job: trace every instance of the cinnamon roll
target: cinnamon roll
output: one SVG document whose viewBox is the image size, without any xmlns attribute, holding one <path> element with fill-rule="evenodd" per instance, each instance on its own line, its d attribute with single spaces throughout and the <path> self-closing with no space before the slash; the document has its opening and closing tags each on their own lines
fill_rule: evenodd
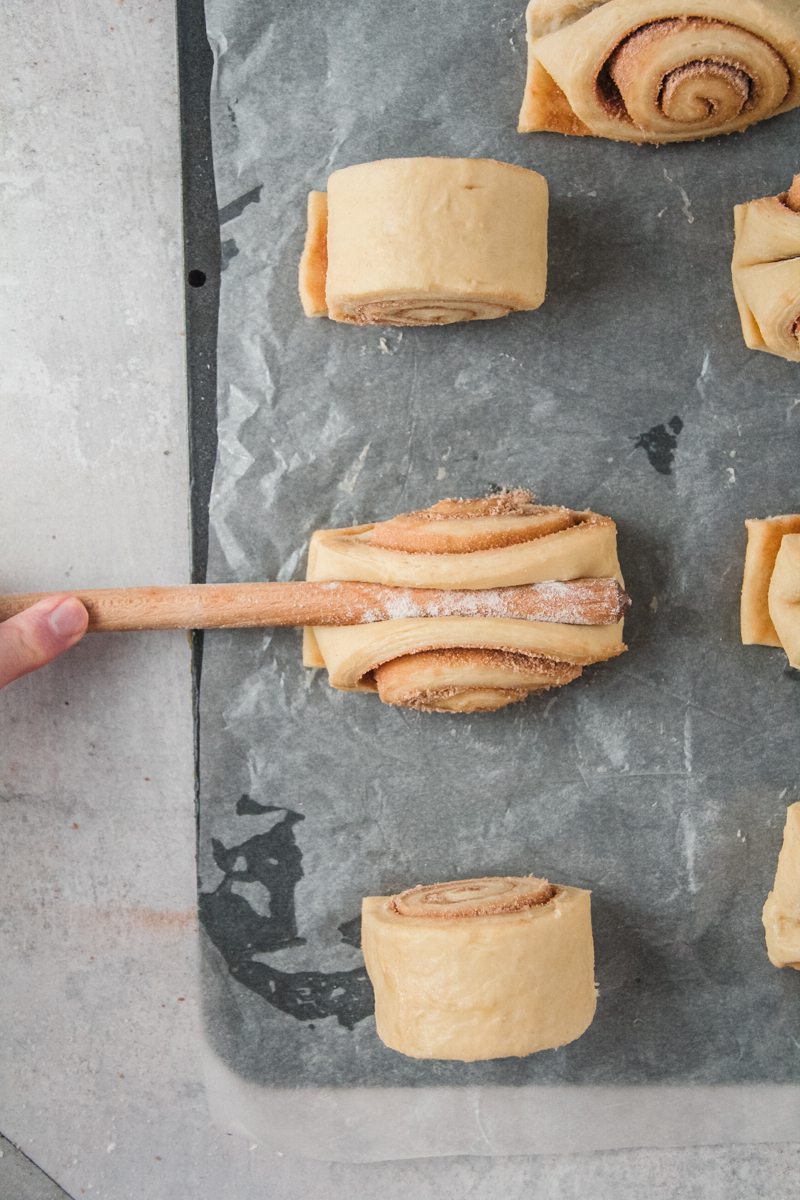
<svg viewBox="0 0 800 1200">
<path fill-rule="evenodd" d="M 576 135 L 592 135 L 616 140 L 657 143 L 686 141 L 743 130 L 756 122 L 796 107 L 800 102 L 800 6 L 796 0 L 531 0 L 527 8 L 528 76 L 519 122 L 520 131 L 546 130 Z"/>
<path fill-rule="evenodd" d="M 782 847 L 779 856 L 774 884 L 763 909 L 763 921 L 769 958 L 773 965 L 780 968 L 788 966 L 800 971 L 800 802 L 788 807 Z"/>
<path fill-rule="evenodd" d="M 735 206 L 735 242 L 732 266 L 733 285 L 745 342 L 749 348 L 761 350 L 794 361 L 800 361 L 800 173 L 787 192 Z"/>
<path fill-rule="evenodd" d="M 524 699 L 532 693 L 570 683 L 585 667 L 623 653 L 621 610 L 597 619 L 581 600 L 579 581 L 606 580 L 621 584 L 614 521 L 598 514 L 536 504 L 529 492 L 518 490 L 477 500 L 446 500 L 420 512 L 405 514 L 382 523 L 315 532 L 310 543 L 308 580 L 354 580 L 410 588 L 497 592 L 496 616 L 456 615 L 444 607 L 440 615 L 420 617 L 403 600 L 394 618 L 343 628 L 317 628 L 305 630 L 304 661 L 307 666 L 326 667 L 332 687 L 353 691 L 376 691 L 385 703 L 429 711 L 464 712 L 492 711 Z M 553 584 L 542 593 L 546 604 L 541 619 L 509 619 L 503 612 L 501 589 L 546 582 Z M 563 585 L 574 580 L 574 591 Z"/>
<path fill-rule="evenodd" d="M 800 669 L 800 513 L 758 520 L 746 520 L 748 538 L 741 598 L 741 635 L 743 644 L 783 647 L 792 668 Z"/>
<path fill-rule="evenodd" d="M 473 879 L 413 888 L 394 897 L 366 897 L 362 906 L 362 944 L 366 967 L 374 989 L 377 1033 L 387 1047 L 414 1058 L 471 1061 L 525 1055 L 565 1045 L 583 1035 L 595 1014 L 594 956 L 589 892 L 531 877 Z"/>
<path fill-rule="evenodd" d="M 423 158 L 389 159 L 345 168 L 330 175 L 327 193 L 312 192 L 309 199 L 307 235 L 300 266 L 300 296 L 306 316 L 327 316 L 336 321 L 362 325 L 427 326 L 503 317 L 513 311 L 537 309 L 543 302 L 546 288 L 548 188 L 545 179 L 536 172 L 489 159 Z"/>
</svg>

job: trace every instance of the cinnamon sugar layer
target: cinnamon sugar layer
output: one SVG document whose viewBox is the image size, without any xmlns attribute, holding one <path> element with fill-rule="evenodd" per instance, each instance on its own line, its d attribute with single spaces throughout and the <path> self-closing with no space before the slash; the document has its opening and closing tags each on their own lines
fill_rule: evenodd
<svg viewBox="0 0 800 1200">
<path fill-rule="evenodd" d="M 441 299 L 434 302 L 427 298 L 414 302 L 406 298 L 395 300 L 385 300 L 362 303 L 350 308 L 340 305 L 335 312 L 336 319 L 342 322 L 362 326 L 431 327 L 477 320 L 489 320 L 507 316 L 512 308 L 509 304 L 472 301 L 468 303 L 461 298 L 451 301 Z"/>
<path fill-rule="evenodd" d="M 514 545 L 566 529 L 580 522 L 581 515 L 563 507 L 537 505 L 530 491 L 518 489 L 478 499 L 446 499 L 424 510 L 403 514 L 374 526 L 367 539 L 371 545 L 409 553 L 465 553 Z"/>
<path fill-rule="evenodd" d="M 768 89 L 774 108 L 784 101 L 791 85 L 791 73 L 782 56 L 760 37 L 732 23 L 692 16 L 680 16 L 653 21 L 637 28 L 622 40 L 604 65 L 597 80 L 598 97 L 617 118 L 626 118 L 645 132 L 657 129 L 659 119 L 710 133 L 739 119 L 764 100 Z"/>
<path fill-rule="evenodd" d="M 390 908 L 400 916 L 420 917 L 437 920 L 448 920 L 519 913 L 549 903 L 558 895 L 559 889 L 544 879 L 533 877 L 485 877 L 430 885 L 419 885 L 395 896 L 389 902 Z"/>
<path fill-rule="evenodd" d="M 385 703 L 431 712 L 493 711 L 524 700 L 534 692 L 562 686 L 580 677 L 582 667 L 517 652 L 486 649 L 444 649 L 424 651 L 391 660 L 374 670 L 373 677 L 381 700 Z"/>
</svg>

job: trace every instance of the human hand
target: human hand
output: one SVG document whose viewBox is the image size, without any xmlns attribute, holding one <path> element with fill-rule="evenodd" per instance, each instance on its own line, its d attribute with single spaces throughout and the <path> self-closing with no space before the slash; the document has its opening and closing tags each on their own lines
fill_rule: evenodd
<svg viewBox="0 0 800 1200">
<path fill-rule="evenodd" d="M 88 624 L 88 614 L 82 603 L 74 597 L 58 594 L 39 601 L 31 607 L 0 624 L 0 689 L 22 676 L 47 664 L 78 642 L 85 634 Z"/>
</svg>

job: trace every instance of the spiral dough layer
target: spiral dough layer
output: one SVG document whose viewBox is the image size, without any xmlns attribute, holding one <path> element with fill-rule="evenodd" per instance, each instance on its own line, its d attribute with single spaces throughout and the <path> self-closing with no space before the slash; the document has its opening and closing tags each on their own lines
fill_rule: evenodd
<svg viewBox="0 0 800 1200">
<path fill-rule="evenodd" d="M 545 880 L 533 877 L 484 877 L 449 883 L 417 886 L 392 898 L 390 903 L 395 912 L 403 916 L 413 916 L 431 919 L 452 919 L 473 916 L 485 916 L 516 912 L 550 902 L 557 893 L 557 888 Z"/>
</svg>

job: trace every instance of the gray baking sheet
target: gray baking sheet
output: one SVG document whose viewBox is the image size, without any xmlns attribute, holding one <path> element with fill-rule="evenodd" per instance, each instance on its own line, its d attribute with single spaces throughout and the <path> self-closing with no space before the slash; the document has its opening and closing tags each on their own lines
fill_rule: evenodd
<svg viewBox="0 0 800 1200">
<path fill-rule="evenodd" d="M 530 486 L 543 501 L 607 512 L 619 522 L 621 563 L 635 604 L 626 626 L 630 653 L 524 705 L 473 718 L 413 713 L 329 689 L 324 672 L 304 671 L 297 631 L 208 633 L 200 694 L 200 909 L 204 932 L 204 996 L 212 1104 L 222 1120 L 261 1133 L 279 1149 L 320 1152 L 312 1126 L 293 1138 L 275 1117 L 295 1104 L 335 1122 L 325 1152 L 340 1158 L 454 1151 L 446 1119 L 464 1094 L 477 1131 L 481 1098 L 538 1096 L 579 1097 L 582 1114 L 568 1146 L 665 1143 L 663 1127 L 611 1134 L 609 1088 L 634 1112 L 654 1088 L 675 1098 L 723 1084 L 708 1141 L 766 1136 L 743 1094 L 778 1096 L 774 1130 L 799 1128 L 800 977 L 769 967 L 759 917 L 774 871 L 786 804 L 798 797 L 797 716 L 800 682 L 780 652 L 740 646 L 737 615 L 746 517 L 796 510 L 800 384 L 797 366 L 744 348 L 729 281 L 733 203 L 784 189 L 796 167 L 797 112 L 736 137 L 661 149 L 514 132 L 526 67 L 522 2 L 205 0 L 215 67 L 210 104 L 223 259 L 218 355 L 219 449 L 211 503 L 209 580 L 300 579 L 312 530 L 379 519 L 453 495 L 476 495 L 504 485 Z M 375 1035 L 371 992 L 358 947 L 360 897 L 457 876 L 531 872 L 592 889 L 600 1005 L 592 1028 L 573 1046 L 526 1059 L 469 1065 L 410 1061 L 384 1048 Z M 382 157 L 430 154 L 494 157 L 542 171 L 551 185 L 549 296 L 540 312 L 442 329 L 361 329 L 303 317 L 295 287 L 307 193 L 338 167 Z M 379 1104 L 349 1098 L 410 1090 L 438 1117 L 439 1135 L 381 1117 Z M 473 1139 L 476 1153 L 542 1149 L 527 1124 L 520 1136 Z M 696 1140 L 703 1123 L 682 1099 L 668 1145 Z"/>
</svg>

